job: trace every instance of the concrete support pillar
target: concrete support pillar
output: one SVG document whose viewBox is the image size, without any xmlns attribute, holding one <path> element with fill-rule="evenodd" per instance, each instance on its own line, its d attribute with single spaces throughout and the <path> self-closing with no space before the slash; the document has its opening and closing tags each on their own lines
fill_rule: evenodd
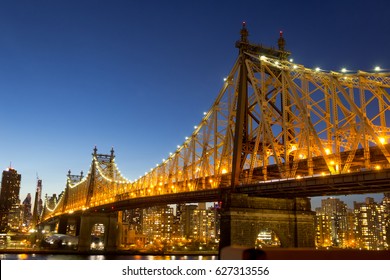
<svg viewBox="0 0 390 280">
<path fill-rule="evenodd" d="M 57 233 L 62 234 L 66 234 L 67 232 L 68 220 L 68 216 L 66 215 L 64 215 L 60 217 L 58 224 L 58 228 Z"/>
<path fill-rule="evenodd" d="M 112 251 L 116 251 L 118 247 L 119 241 L 117 237 L 118 235 L 118 216 L 116 212 L 114 213 L 85 213 L 81 216 L 80 225 L 80 231 L 78 245 L 78 251 L 83 252 L 90 251 L 91 241 L 91 234 L 94 224 L 103 224 L 105 229 L 104 236 L 104 251 L 107 252 Z"/>
<path fill-rule="evenodd" d="M 279 238 L 282 247 L 315 247 L 315 233 L 314 222 L 315 214 L 311 209 L 310 198 L 281 199 L 279 198 L 269 198 L 251 197 L 245 194 L 226 193 L 222 203 L 220 233 L 220 248 L 233 245 L 239 245 L 249 247 L 254 247 L 258 234 L 263 230 L 268 229 L 276 233 Z"/>
</svg>

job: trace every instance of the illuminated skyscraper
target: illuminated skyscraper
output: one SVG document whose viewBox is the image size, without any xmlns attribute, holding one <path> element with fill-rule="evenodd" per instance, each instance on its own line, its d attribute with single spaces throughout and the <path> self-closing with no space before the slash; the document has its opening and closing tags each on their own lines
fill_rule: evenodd
<svg viewBox="0 0 390 280">
<path fill-rule="evenodd" d="M 154 206 L 156 207 L 151 207 L 143 210 L 143 226 L 142 224 L 143 233 L 148 239 L 150 241 L 158 240 L 159 241 L 169 240 L 172 238 L 173 230 L 173 225 L 175 220 L 173 208 L 169 206 Z"/>
<path fill-rule="evenodd" d="M 194 210 L 193 215 L 194 222 L 192 230 L 193 234 L 193 238 L 200 241 L 205 243 L 209 242 L 213 242 L 217 239 L 216 216 L 216 212 L 213 208 L 205 209 L 205 207 L 200 207 Z"/>
<path fill-rule="evenodd" d="M 374 250 L 380 249 L 384 249 L 386 245 L 386 239 L 385 218 L 383 209 L 383 205 L 376 203 L 373 198 L 367 197 L 364 203 L 360 203 L 354 202 L 355 226 L 355 234 L 357 243 L 360 248 Z"/>
<path fill-rule="evenodd" d="M 318 246 L 323 246 L 348 247 L 348 242 L 350 237 L 353 230 L 350 223 L 348 223 L 348 215 L 347 206 L 344 202 L 337 198 L 329 198 L 321 200 L 321 208 L 316 208 L 316 242 Z"/>
<path fill-rule="evenodd" d="M 0 232 L 5 232 L 13 228 L 17 228 L 20 223 L 20 201 L 19 196 L 21 179 L 21 175 L 14 169 L 10 167 L 2 172 L 2 178 L 0 196 Z"/>
</svg>

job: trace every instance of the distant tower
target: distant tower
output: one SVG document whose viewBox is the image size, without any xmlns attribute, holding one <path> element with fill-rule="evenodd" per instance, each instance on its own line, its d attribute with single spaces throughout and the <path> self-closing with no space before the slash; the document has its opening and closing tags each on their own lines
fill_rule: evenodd
<svg viewBox="0 0 390 280">
<path fill-rule="evenodd" d="M 33 225 L 35 225 L 40 222 L 39 221 L 42 210 L 42 201 L 41 197 L 42 189 L 42 180 L 38 179 L 37 182 L 37 186 L 34 203 L 33 217 L 32 218 Z"/>
<path fill-rule="evenodd" d="M 21 175 L 14 169 L 10 167 L 2 172 L 2 178 L 0 196 L 0 232 L 5 232 L 9 230 L 11 225 L 16 226 L 20 221 L 18 214 L 20 214 L 20 201 L 19 196 L 21 179 Z"/>
<path fill-rule="evenodd" d="M 286 41 L 283 36 L 283 31 L 280 31 L 279 36 L 278 43 L 278 47 L 280 52 L 279 54 L 279 58 L 282 60 L 286 60 L 289 54 L 290 53 L 286 52 L 286 48 L 285 50 L 286 45 Z"/>
<path fill-rule="evenodd" d="M 31 195 L 29 192 L 26 197 L 23 201 L 22 205 L 23 209 L 22 208 L 23 214 L 23 226 L 28 227 L 29 227 L 30 224 L 32 219 L 32 211 L 31 213 L 32 201 Z"/>
</svg>

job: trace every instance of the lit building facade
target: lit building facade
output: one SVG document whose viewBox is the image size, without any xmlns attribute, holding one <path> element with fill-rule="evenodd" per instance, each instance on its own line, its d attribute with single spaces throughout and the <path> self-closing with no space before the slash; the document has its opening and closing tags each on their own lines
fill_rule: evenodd
<svg viewBox="0 0 390 280">
<path fill-rule="evenodd" d="M 121 221 L 121 245 L 126 248 L 133 247 L 138 249 L 143 248 L 147 242 L 146 235 L 142 234 L 143 224 L 143 209 L 138 208 L 134 209 L 130 209 L 119 212 Z"/>
<path fill-rule="evenodd" d="M 193 234 L 193 238 L 202 242 L 203 243 L 214 242 L 217 238 L 217 229 L 216 225 L 217 225 L 216 221 L 217 217 L 215 209 L 211 208 L 205 209 L 204 205 L 200 205 L 199 209 L 194 210 L 193 217 L 194 221 L 192 230 Z"/>
<path fill-rule="evenodd" d="M 387 247 L 386 236 L 386 227 L 385 208 L 383 204 L 379 204 L 375 202 L 373 198 L 366 198 L 365 202 L 361 203 L 354 202 L 355 226 L 355 234 L 357 245 L 360 249 L 377 250 L 384 249 Z"/>
<path fill-rule="evenodd" d="M 384 198 L 382 202 L 384 214 L 384 227 L 386 232 L 385 237 L 385 245 L 387 249 L 390 248 L 390 192 L 384 194 Z"/>
<path fill-rule="evenodd" d="M 0 232 L 6 232 L 10 230 L 19 230 L 21 223 L 21 211 L 19 195 L 20 190 L 21 176 L 14 168 L 9 168 L 3 171 L 2 176 L 0 196 Z"/>
<path fill-rule="evenodd" d="M 350 247 L 350 240 L 353 239 L 353 224 L 349 221 L 351 221 L 351 214 L 348 214 L 347 206 L 344 202 L 337 198 L 329 198 L 321 200 L 321 207 L 316 209 L 316 242 L 317 246 L 324 247 L 332 246 L 336 247 L 345 248 Z"/>
<path fill-rule="evenodd" d="M 28 229 L 30 226 L 32 218 L 32 206 L 31 199 L 32 201 L 31 195 L 29 192 L 26 197 L 23 201 L 22 204 L 23 220 L 22 227 L 26 229 Z"/>
<path fill-rule="evenodd" d="M 162 242 L 166 240 L 170 240 L 173 236 L 174 230 L 174 223 L 175 219 L 174 214 L 174 209 L 168 205 L 166 206 L 159 206 L 143 209 L 143 233 L 147 238 L 150 243 L 156 240 Z"/>
</svg>

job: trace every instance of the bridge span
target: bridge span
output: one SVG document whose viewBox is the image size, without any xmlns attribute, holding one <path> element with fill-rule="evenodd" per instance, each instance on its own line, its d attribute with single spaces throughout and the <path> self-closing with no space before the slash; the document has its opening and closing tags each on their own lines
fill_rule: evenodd
<svg viewBox="0 0 390 280">
<path fill-rule="evenodd" d="M 94 221 L 101 220 L 114 232 L 117 225 L 113 214 L 125 209 L 147 207 L 152 205 L 215 201 L 221 201 L 221 244 L 252 244 L 254 234 L 262 225 L 280 232 L 286 247 L 309 247 L 314 245 L 313 213 L 307 198 L 313 196 L 358 194 L 390 191 L 390 74 L 365 72 L 347 73 L 308 68 L 288 60 L 290 53 L 285 48 L 285 40 L 281 33 L 277 49 L 249 43 L 248 32 L 244 23 L 240 33 L 240 40 L 236 43 L 239 53 L 236 61 L 215 101 L 188 138 L 162 161 L 134 182 L 127 180 L 116 167 L 114 150 L 109 154 L 98 154 L 96 147 L 92 155 L 92 163 L 87 175 L 73 175 L 69 172 L 65 190 L 58 200 L 51 204 L 47 202 L 41 219 L 42 223 L 74 216 L 83 217 L 85 222 L 80 222 L 83 249 L 87 247 L 87 239 Z M 111 239 L 112 249 L 117 245 Z M 243 229 L 253 228 L 250 233 Z"/>
</svg>

